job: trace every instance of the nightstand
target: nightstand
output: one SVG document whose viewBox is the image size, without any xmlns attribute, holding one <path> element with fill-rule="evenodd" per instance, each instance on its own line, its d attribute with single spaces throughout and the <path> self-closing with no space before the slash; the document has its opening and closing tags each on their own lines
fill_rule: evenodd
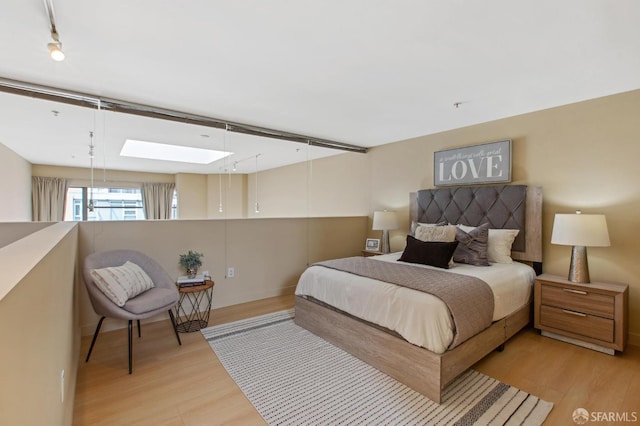
<svg viewBox="0 0 640 426">
<path fill-rule="evenodd" d="M 536 277 L 534 289 L 534 326 L 541 330 L 542 335 L 599 351 L 612 355 L 625 349 L 628 331 L 628 285 L 622 284 L 597 282 L 585 283 L 574 283 L 564 278 L 547 274 Z"/>
<path fill-rule="evenodd" d="M 375 256 L 385 254 L 379 251 L 374 251 L 362 250 L 362 255 L 365 257 Z"/>
</svg>

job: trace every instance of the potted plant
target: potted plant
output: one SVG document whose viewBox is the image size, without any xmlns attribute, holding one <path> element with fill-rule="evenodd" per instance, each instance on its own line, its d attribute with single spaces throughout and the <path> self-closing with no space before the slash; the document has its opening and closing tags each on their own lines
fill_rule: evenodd
<svg viewBox="0 0 640 426">
<path fill-rule="evenodd" d="M 201 258 L 204 255 L 195 251 L 189 250 L 187 254 L 179 254 L 179 264 L 185 269 L 187 274 L 189 278 L 194 278 L 197 274 L 198 269 L 202 264 Z"/>
</svg>

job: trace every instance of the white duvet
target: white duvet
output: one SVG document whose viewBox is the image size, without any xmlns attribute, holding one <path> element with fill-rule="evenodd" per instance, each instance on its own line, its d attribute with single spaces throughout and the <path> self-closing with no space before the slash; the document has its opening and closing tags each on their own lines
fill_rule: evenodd
<svg viewBox="0 0 640 426">
<path fill-rule="evenodd" d="M 444 353 L 454 338 L 453 324 L 447 307 L 439 298 L 426 293 L 320 266 L 311 266 L 302 274 L 294 294 L 310 296 L 357 317 L 395 331 L 408 341 L 436 353 Z M 493 321 L 498 320 L 517 310 L 529 302 L 532 287 L 535 277 L 535 273 L 532 268 L 522 263 L 515 262 L 511 264 L 501 264 L 493 263 L 488 268 L 461 264 L 457 264 L 451 269 L 447 270 L 421 265 L 417 266 L 455 273 L 474 276 L 486 282 L 492 290 L 495 303 Z M 402 253 L 393 253 L 386 255 L 371 257 L 372 260 L 396 262 Z"/>
</svg>

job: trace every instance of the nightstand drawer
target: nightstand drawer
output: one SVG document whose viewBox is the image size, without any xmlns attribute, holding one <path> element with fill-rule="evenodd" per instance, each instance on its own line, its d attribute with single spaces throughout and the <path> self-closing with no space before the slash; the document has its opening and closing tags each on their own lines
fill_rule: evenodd
<svg viewBox="0 0 640 426">
<path fill-rule="evenodd" d="M 566 287 L 559 287 L 543 284 L 541 288 L 541 301 L 542 305 L 555 306 L 563 309 L 614 319 L 614 297 L 608 295 L 591 292 L 586 289 L 582 290 L 578 290 Z"/>
<path fill-rule="evenodd" d="M 574 311 L 566 308 L 557 308 L 544 305 L 540 307 L 540 325 L 600 340 L 604 342 L 614 342 L 614 323 L 613 319 L 608 319 L 579 312 Z"/>
</svg>

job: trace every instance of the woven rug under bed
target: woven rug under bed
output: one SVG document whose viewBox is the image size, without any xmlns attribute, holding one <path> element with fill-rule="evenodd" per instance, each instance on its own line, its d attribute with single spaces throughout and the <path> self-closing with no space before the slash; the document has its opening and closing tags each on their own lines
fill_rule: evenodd
<svg viewBox="0 0 640 426">
<path fill-rule="evenodd" d="M 267 423 L 271 425 L 379 425 L 486 424 L 541 425 L 552 408 L 553 404 L 470 369 L 447 387 L 441 405 L 436 403 L 297 325 L 293 321 L 293 309 L 203 329 L 202 333 L 230 375 Z"/>
</svg>

